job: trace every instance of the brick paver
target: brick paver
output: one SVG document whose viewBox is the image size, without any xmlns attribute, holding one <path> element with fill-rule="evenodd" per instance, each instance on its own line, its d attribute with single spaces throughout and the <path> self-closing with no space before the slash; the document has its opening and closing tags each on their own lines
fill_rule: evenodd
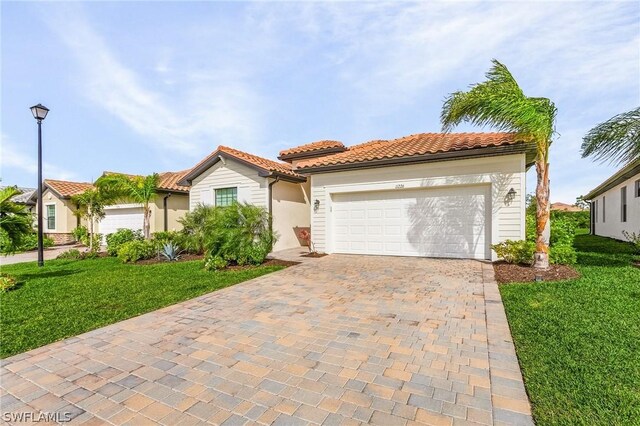
<svg viewBox="0 0 640 426">
<path fill-rule="evenodd" d="M 3 420 L 18 419 L 17 415 L 56 413 L 73 424 L 317 424 L 532 424 L 529 404 L 491 265 L 476 261 L 332 255 L 122 322 L 3 360 L 1 373 Z"/>
</svg>

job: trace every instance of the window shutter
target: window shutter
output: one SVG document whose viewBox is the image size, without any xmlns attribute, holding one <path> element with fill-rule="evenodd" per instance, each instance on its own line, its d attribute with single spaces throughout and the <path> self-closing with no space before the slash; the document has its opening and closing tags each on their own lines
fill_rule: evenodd
<svg viewBox="0 0 640 426">
<path fill-rule="evenodd" d="M 209 187 L 208 189 L 204 189 L 200 191 L 200 203 L 206 206 L 213 205 L 213 192 Z"/>
</svg>

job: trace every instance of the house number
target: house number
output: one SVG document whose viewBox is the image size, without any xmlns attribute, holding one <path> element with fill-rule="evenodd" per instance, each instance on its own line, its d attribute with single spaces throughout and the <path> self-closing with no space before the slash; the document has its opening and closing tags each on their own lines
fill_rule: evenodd
<svg viewBox="0 0 640 426">
<path fill-rule="evenodd" d="M 397 184 L 396 186 L 395 184 L 395 189 L 400 189 L 404 188 L 404 184 Z"/>
</svg>

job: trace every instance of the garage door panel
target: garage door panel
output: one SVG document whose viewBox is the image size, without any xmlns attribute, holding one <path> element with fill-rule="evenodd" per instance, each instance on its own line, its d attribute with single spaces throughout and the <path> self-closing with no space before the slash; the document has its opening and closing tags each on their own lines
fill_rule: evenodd
<svg viewBox="0 0 640 426">
<path fill-rule="evenodd" d="M 117 208 L 115 209 L 109 209 L 105 210 L 105 217 L 99 222 L 99 232 L 105 237 L 107 235 L 115 232 L 119 229 L 123 229 L 142 230 L 143 226 L 143 215 L 142 208 Z"/>
<path fill-rule="evenodd" d="M 334 251 L 344 253 L 418 256 L 487 258 L 489 254 L 488 245 L 487 208 L 485 201 L 489 196 L 488 186 L 470 186 L 438 189 L 429 189 L 339 194 L 333 196 L 333 225 Z"/>
</svg>

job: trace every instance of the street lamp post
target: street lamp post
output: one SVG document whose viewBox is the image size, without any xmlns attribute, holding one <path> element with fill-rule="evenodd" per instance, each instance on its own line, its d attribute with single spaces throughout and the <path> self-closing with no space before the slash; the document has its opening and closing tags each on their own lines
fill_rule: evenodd
<svg viewBox="0 0 640 426">
<path fill-rule="evenodd" d="M 49 109 L 40 104 L 30 107 L 31 111 L 38 124 L 38 174 L 37 197 L 38 243 L 38 266 L 40 267 L 44 266 L 43 245 L 43 210 L 42 187 L 43 180 L 42 179 L 42 140 L 41 123 L 45 118 L 49 110 Z"/>
</svg>

